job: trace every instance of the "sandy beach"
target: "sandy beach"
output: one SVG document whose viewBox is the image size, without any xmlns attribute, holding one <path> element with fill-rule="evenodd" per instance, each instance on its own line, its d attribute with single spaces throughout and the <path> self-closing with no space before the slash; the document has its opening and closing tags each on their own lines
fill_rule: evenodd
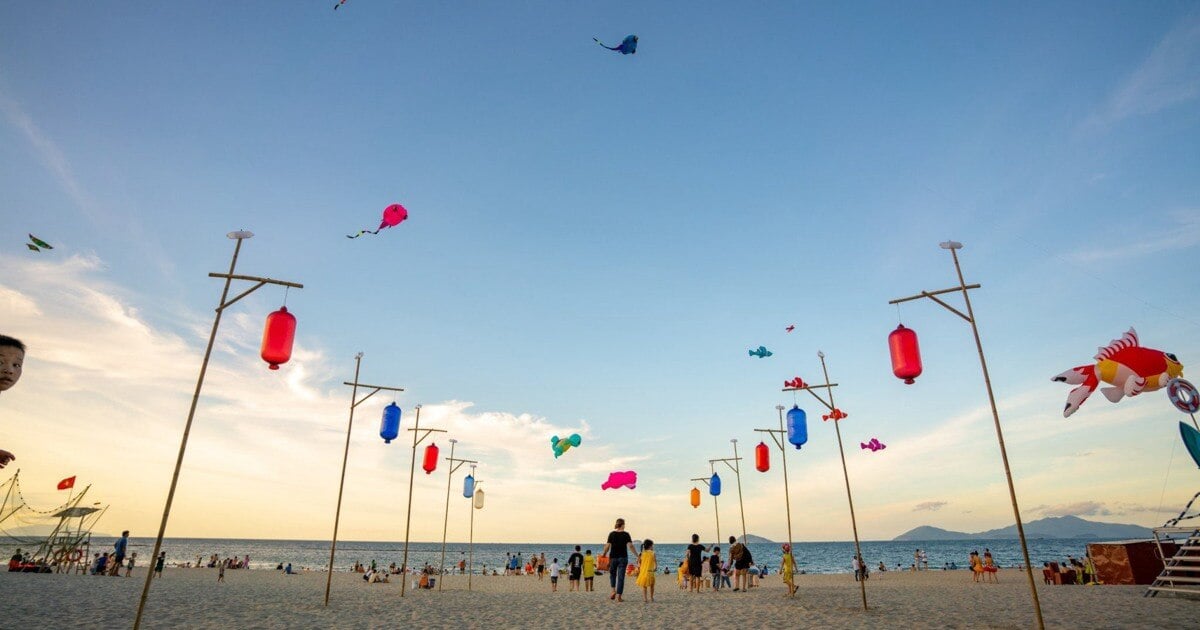
<svg viewBox="0 0 1200 630">
<path fill-rule="evenodd" d="M 144 623 L 146 628 L 371 628 L 410 625 L 432 628 L 554 627 L 579 624 L 608 628 L 840 627 L 1030 628 L 1035 624 L 1024 575 L 1014 570 L 1001 571 L 999 584 L 973 584 L 967 571 L 873 574 L 866 587 L 871 610 L 861 610 L 859 591 L 851 575 L 800 575 L 798 597 L 789 600 L 777 575 L 748 592 L 691 593 L 677 589 L 674 576 L 660 576 L 656 602 L 643 604 L 641 590 L 629 583 L 623 604 L 609 601 L 607 580 L 597 579 L 595 592 L 567 592 L 565 578 L 558 593 L 551 593 L 549 578 L 475 576 L 470 593 L 464 576 L 449 576 L 443 592 L 411 590 L 401 599 L 399 582 L 368 585 L 357 574 L 336 573 L 329 608 L 322 607 L 326 575 L 316 572 L 288 577 L 276 571 L 227 571 L 225 584 L 218 584 L 216 569 L 169 569 L 153 585 Z M 3 573 L 0 578 L 4 627 L 130 627 L 145 574 L 138 571 L 128 578 Z M 1130 628 L 1195 628 L 1200 602 L 1166 597 L 1144 598 L 1141 586 L 1038 586 L 1047 627 Z"/>
</svg>

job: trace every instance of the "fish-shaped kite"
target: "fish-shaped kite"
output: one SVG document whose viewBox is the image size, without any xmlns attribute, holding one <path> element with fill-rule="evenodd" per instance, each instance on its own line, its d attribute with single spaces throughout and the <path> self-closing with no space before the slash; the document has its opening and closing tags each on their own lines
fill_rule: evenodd
<svg viewBox="0 0 1200 630">
<path fill-rule="evenodd" d="M 578 447 L 581 443 L 581 436 L 578 434 L 573 434 L 569 436 L 561 439 L 556 435 L 551 437 L 550 441 L 555 454 L 555 459 L 563 454 L 573 446 Z"/>
<path fill-rule="evenodd" d="M 769 357 L 773 355 L 773 353 L 764 347 L 760 345 L 757 349 L 747 351 L 750 356 L 761 358 Z"/>
<path fill-rule="evenodd" d="M 37 252 L 41 251 L 43 249 L 54 249 L 51 245 L 29 233 L 28 236 L 31 242 L 26 244 L 27 248 L 32 251 Z"/>
<path fill-rule="evenodd" d="M 847 418 L 848 414 L 844 412 L 837 408 L 835 408 L 828 414 L 822 416 L 823 421 L 833 420 L 836 421 Z"/>
<path fill-rule="evenodd" d="M 348 0 L 340 0 L 333 6 L 334 10 L 337 10 L 340 6 L 345 4 Z"/>
<path fill-rule="evenodd" d="M 610 47 L 605 45 L 597 38 L 593 38 L 598 44 L 607 49 L 619 52 L 624 55 L 631 54 L 635 54 L 637 49 L 638 39 L 637 35 L 627 35 L 617 47 Z"/>
<path fill-rule="evenodd" d="M 786 388 L 801 389 L 807 387 L 807 384 L 798 376 L 790 381 L 784 381 L 784 387 Z"/>
<path fill-rule="evenodd" d="M 601 486 L 602 490 L 615 489 L 622 487 L 627 487 L 632 490 L 635 489 L 637 482 L 637 473 L 634 471 L 624 471 L 622 472 L 611 472 L 608 478 Z"/>
<path fill-rule="evenodd" d="M 1095 356 L 1096 364 L 1075 367 L 1052 378 L 1056 382 L 1079 385 L 1069 393 L 1063 413 L 1064 417 L 1069 417 L 1082 405 L 1102 381 L 1114 386 L 1101 389 L 1105 397 L 1115 404 L 1125 396 L 1135 396 L 1146 391 L 1152 391 L 1165 387 L 1170 380 L 1182 376 L 1183 366 L 1174 354 L 1140 346 L 1136 331 L 1132 327 L 1121 338 L 1111 341 L 1108 346 L 1100 348 Z"/>
<path fill-rule="evenodd" d="M 793 324 L 794 325 L 789 325 L 785 328 L 785 332 L 789 333 L 793 331 L 795 329 L 795 325 Z"/>
<path fill-rule="evenodd" d="M 405 207 L 399 204 L 393 204 L 386 207 L 383 211 L 381 223 L 376 230 L 360 230 L 356 235 L 347 235 L 347 237 L 352 239 L 357 238 L 364 234 L 377 234 L 383 229 L 396 226 L 404 221 L 408 218 L 408 212 Z"/>
<path fill-rule="evenodd" d="M 870 449 L 873 453 L 886 448 L 886 445 L 882 443 L 876 438 L 872 438 L 869 442 L 864 443 L 860 443 L 861 449 Z"/>
</svg>

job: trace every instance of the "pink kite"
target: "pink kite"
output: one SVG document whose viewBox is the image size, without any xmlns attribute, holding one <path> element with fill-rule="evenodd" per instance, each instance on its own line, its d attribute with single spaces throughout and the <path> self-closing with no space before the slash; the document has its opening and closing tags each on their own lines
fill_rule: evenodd
<svg viewBox="0 0 1200 630">
<path fill-rule="evenodd" d="M 637 480 L 637 473 L 634 471 L 624 471 L 622 472 L 611 472 L 608 478 L 601 486 L 602 490 L 613 489 L 619 488 L 624 486 L 632 490 L 636 488 Z"/>
<path fill-rule="evenodd" d="M 784 381 L 784 388 L 801 389 L 807 387 L 807 384 L 798 376 L 790 381 Z"/>
<path fill-rule="evenodd" d="M 381 230 L 398 225 L 408 218 L 408 212 L 405 207 L 399 204 L 392 204 L 384 209 L 381 222 L 379 226 L 376 230 L 362 230 L 354 235 L 347 235 L 347 238 L 357 238 L 364 234 L 378 234 Z"/>
<path fill-rule="evenodd" d="M 860 443 L 861 449 L 868 449 L 874 452 L 878 452 L 878 451 L 886 448 L 886 445 L 882 443 L 876 438 L 872 438 L 869 442 L 864 443 Z"/>
</svg>

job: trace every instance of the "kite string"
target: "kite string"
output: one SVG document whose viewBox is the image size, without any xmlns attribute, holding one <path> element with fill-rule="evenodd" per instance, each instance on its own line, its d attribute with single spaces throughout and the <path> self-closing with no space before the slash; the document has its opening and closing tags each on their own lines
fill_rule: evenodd
<svg viewBox="0 0 1200 630">
<path fill-rule="evenodd" d="M 1162 487 L 1162 491 L 1160 494 L 1160 501 L 1158 507 L 1158 511 L 1161 512 L 1163 506 L 1166 488 L 1169 478 L 1170 470 L 1173 462 L 1173 458 L 1177 447 L 1177 442 L 1172 435 L 1172 448 Z"/>
</svg>

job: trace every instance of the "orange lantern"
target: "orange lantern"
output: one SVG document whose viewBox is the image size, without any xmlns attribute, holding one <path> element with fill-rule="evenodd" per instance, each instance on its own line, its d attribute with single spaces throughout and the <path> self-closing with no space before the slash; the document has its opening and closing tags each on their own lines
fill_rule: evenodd
<svg viewBox="0 0 1200 630">
<path fill-rule="evenodd" d="M 903 379 L 906 384 L 913 384 L 915 378 L 922 374 L 922 364 L 920 355 L 917 335 L 914 331 L 905 327 L 901 324 L 890 334 L 888 339 L 893 371 L 894 375 L 898 378 Z"/>
<path fill-rule="evenodd" d="M 755 457 L 756 469 L 760 472 L 767 472 L 770 467 L 769 457 L 770 455 L 770 448 L 762 441 L 755 447 Z"/>
<path fill-rule="evenodd" d="M 693 488 L 690 492 L 690 503 L 693 508 L 698 508 L 700 504 L 701 500 L 701 494 L 698 488 Z"/>
<path fill-rule="evenodd" d="M 280 365 L 290 360 L 294 339 L 296 324 L 296 319 L 283 305 L 279 310 L 268 314 L 262 340 L 260 357 L 268 363 L 271 370 L 278 370 Z"/>
<path fill-rule="evenodd" d="M 436 469 L 439 450 L 435 443 L 431 443 L 425 450 L 422 468 L 427 474 L 431 474 Z"/>
</svg>

